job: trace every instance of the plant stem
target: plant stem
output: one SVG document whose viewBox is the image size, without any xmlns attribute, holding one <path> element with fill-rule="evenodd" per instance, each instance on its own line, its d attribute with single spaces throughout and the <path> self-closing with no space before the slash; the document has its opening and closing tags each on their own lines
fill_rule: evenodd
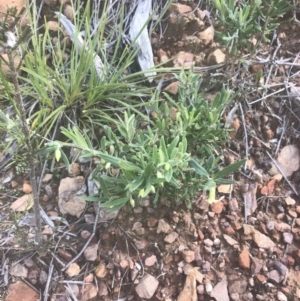
<svg viewBox="0 0 300 301">
<path fill-rule="evenodd" d="M 36 228 L 35 233 L 36 244 L 40 247 L 42 243 L 41 224 L 41 220 L 39 198 L 36 175 L 36 165 L 34 155 L 34 150 L 31 142 L 30 135 L 30 129 L 27 123 L 26 118 L 26 113 L 20 88 L 18 80 L 18 74 L 14 64 L 13 53 L 12 49 L 8 46 L 7 52 L 10 68 L 12 75 L 12 79 L 15 90 L 15 97 L 16 107 L 18 110 L 22 125 L 22 129 L 25 139 L 25 145 L 27 149 L 28 166 L 30 171 L 30 180 L 32 188 L 32 192 L 34 205 L 35 221 Z"/>
</svg>

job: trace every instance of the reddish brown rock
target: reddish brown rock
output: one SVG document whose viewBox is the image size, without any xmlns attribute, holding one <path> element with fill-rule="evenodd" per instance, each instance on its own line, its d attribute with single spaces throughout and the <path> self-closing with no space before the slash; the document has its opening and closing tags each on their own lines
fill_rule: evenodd
<svg viewBox="0 0 300 301">
<path fill-rule="evenodd" d="M 223 202 L 219 201 L 220 202 L 215 202 L 211 204 L 211 210 L 216 214 L 220 214 L 222 211 L 224 206 Z"/>
<path fill-rule="evenodd" d="M 246 269 L 250 269 L 250 258 L 248 249 L 245 245 L 244 247 L 243 245 L 241 253 L 239 255 L 239 260 L 238 258 L 239 265 L 241 268 Z"/>
<path fill-rule="evenodd" d="M 231 236 L 235 235 L 235 230 L 230 226 L 229 226 L 225 228 L 224 231 L 227 235 L 231 235 Z"/>
<path fill-rule="evenodd" d="M 40 295 L 34 290 L 22 281 L 18 281 L 14 283 L 9 285 L 8 290 L 8 294 L 5 299 L 5 301 L 14 301 L 18 300 L 27 301 L 33 301 L 40 300 Z"/>
<path fill-rule="evenodd" d="M 261 283 L 265 283 L 267 279 L 264 275 L 260 274 L 259 274 L 255 277 L 257 277 L 257 280 Z"/>
<path fill-rule="evenodd" d="M 23 191 L 25 194 L 29 194 L 32 193 L 32 186 L 28 183 L 25 182 L 23 185 Z"/>
<path fill-rule="evenodd" d="M 170 83 L 166 88 L 165 86 L 164 91 L 168 93 L 173 95 L 177 95 L 178 94 L 179 86 L 180 82 L 178 81 L 177 81 Z"/>
</svg>

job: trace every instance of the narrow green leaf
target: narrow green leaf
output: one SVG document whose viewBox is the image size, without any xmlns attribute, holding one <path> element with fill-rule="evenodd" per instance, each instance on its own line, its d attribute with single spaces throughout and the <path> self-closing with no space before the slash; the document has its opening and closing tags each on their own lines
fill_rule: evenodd
<svg viewBox="0 0 300 301">
<path fill-rule="evenodd" d="M 170 158 L 173 151 L 177 145 L 179 141 L 179 136 L 176 136 L 170 144 L 168 145 L 167 150 L 169 158 Z"/>
<path fill-rule="evenodd" d="M 99 183 L 100 183 L 101 189 L 104 195 L 107 197 L 109 196 L 109 192 L 105 181 L 101 175 L 100 175 L 98 179 Z"/>
<path fill-rule="evenodd" d="M 142 170 L 141 168 L 130 162 L 125 160 L 119 160 L 118 164 L 120 168 L 124 169 L 122 170 L 132 171 L 141 172 Z"/>
<path fill-rule="evenodd" d="M 208 173 L 195 159 L 191 158 L 189 161 L 189 163 L 190 167 L 194 168 L 195 172 L 201 176 L 203 176 L 207 178 L 209 178 L 209 174 Z"/>
<path fill-rule="evenodd" d="M 218 172 L 213 176 L 213 180 L 215 180 L 215 181 L 228 175 L 237 170 L 244 164 L 245 164 L 246 160 L 247 159 L 243 159 L 230 165 L 225 167 L 225 168 Z"/>
</svg>

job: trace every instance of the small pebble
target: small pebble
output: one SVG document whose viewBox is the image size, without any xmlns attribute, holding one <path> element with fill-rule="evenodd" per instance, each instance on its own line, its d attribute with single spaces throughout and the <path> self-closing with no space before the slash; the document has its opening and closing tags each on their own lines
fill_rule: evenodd
<svg viewBox="0 0 300 301">
<path fill-rule="evenodd" d="M 293 235 L 291 233 L 287 232 L 283 233 L 283 238 L 284 242 L 288 244 L 292 244 L 293 239 Z"/>
<path fill-rule="evenodd" d="M 278 300 L 281 301 L 287 301 L 288 300 L 286 296 L 281 292 L 278 292 L 277 295 Z"/>
</svg>

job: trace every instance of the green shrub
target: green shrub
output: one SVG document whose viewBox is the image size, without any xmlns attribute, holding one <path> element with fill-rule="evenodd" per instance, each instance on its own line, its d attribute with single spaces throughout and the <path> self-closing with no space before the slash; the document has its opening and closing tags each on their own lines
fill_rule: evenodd
<svg viewBox="0 0 300 301">
<path fill-rule="evenodd" d="M 209 202 L 215 201 L 215 191 L 217 183 L 232 183 L 223 178 L 241 166 L 244 160 L 222 169 L 220 165 L 220 157 L 216 157 L 212 154 L 218 146 L 220 141 L 225 142 L 227 135 L 220 122 L 222 109 L 230 98 L 230 92 L 224 88 L 221 93 L 217 94 L 210 105 L 193 89 L 200 88 L 200 78 L 191 71 L 185 76 L 183 70 L 178 78 L 181 83 L 178 103 L 166 95 L 163 104 L 159 105 L 158 94 L 155 95 L 148 105 L 152 107 L 157 104 L 157 115 L 154 121 L 147 120 L 147 116 L 136 115 L 127 110 L 124 114 L 118 114 L 113 126 L 103 125 L 103 135 L 99 144 L 94 147 L 86 132 L 79 131 L 76 127 L 72 129 L 62 128 L 62 132 L 71 142 L 70 144 L 55 142 L 50 143 L 47 148 L 39 152 L 40 156 L 54 151 L 58 160 L 61 156 L 68 166 L 67 157 L 61 149 L 65 146 L 73 147 L 80 150 L 79 154 L 80 158 L 98 156 L 100 161 L 93 172 L 93 179 L 99 182 L 101 188 L 99 196 L 84 198 L 90 201 L 99 201 L 102 207 L 107 207 L 113 210 L 118 209 L 128 202 L 133 206 L 142 198 L 150 195 L 155 203 L 163 196 L 168 196 L 172 201 L 183 202 L 189 205 L 197 192 L 201 189 L 210 193 Z M 202 148 L 202 152 L 197 151 L 197 157 L 191 158 L 191 153 L 201 144 L 205 144 L 207 148 Z M 176 116 L 170 116 L 169 108 L 175 105 L 178 109 Z M 190 84 L 187 89 L 187 80 Z M 146 121 L 147 126 L 143 126 Z"/>
<path fill-rule="evenodd" d="M 235 55 L 239 49 L 246 48 L 250 51 L 252 50 L 254 46 L 249 40 L 253 38 L 257 38 L 259 43 L 261 41 L 265 42 L 269 41 L 268 37 L 272 31 L 276 29 L 282 22 L 279 21 L 285 13 L 292 9 L 289 2 L 285 0 L 253 0 L 249 1 L 245 0 L 211 0 L 217 11 L 216 15 L 217 19 L 217 27 L 222 29 L 216 32 L 222 41 L 229 49 L 231 53 Z"/>
</svg>

